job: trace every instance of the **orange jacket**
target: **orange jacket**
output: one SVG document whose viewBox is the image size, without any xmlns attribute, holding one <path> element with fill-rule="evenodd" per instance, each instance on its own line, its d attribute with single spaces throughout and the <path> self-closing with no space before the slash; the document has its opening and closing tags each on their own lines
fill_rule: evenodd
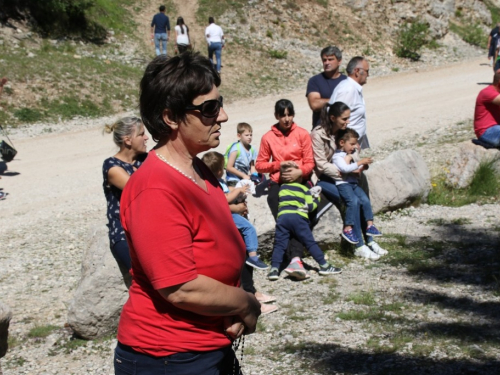
<svg viewBox="0 0 500 375">
<path fill-rule="evenodd" d="M 308 131 L 300 127 L 294 123 L 286 136 L 278 129 L 277 124 L 273 125 L 270 130 L 262 137 L 258 156 L 255 165 L 257 171 L 261 173 L 269 173 L 272 181 L 279 183 L 280 175 L 280 165 L 282 161 L 293 161 L 300 167 L 304 179 L 309 179 L 315 164 L 314 163 L 313 153 L 311 139 Z"/>
</svg>

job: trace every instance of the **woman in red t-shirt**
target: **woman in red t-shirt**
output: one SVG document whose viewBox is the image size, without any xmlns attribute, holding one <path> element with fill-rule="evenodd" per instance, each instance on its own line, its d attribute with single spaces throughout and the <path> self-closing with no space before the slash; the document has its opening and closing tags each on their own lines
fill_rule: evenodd
<svg viewBox="0 0 500 375">
<path fill-rule="evenodd" d="M 122 193 L 120 217 L 130 248 L 132 263 L 132 284 L 129 290 L 129 298 L 122 310 L 118 330 L 118 343 L 114 358 L 115 374 L 229 374 L 239 367 L 230 343 L 242 335 L 254 333 L 261 306 L 254 296 L 239 287 L 240 274 L 245 260 L 245 246 L 232 218 L 225 196 L 216 178 L 196 155 L 218 146 L 221 126 L 228 118 L 222 107 L 222 99 L 217 88 L 221 81 L 209 60 L 196 53 L 185 53 L 168 59 L 157 57 L 149 64 L 141 81 L 140 109 L 143 122 L 154 140 L 158 142 L 139 170 L 132 175 Z"/>
</svg>

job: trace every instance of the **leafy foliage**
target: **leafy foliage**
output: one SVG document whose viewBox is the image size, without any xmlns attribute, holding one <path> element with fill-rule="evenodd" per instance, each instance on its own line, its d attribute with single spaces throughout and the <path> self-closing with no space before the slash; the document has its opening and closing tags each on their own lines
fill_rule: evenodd
<svg viewBox="0 0 500 375">
<path fill-rule="evenodd" d="M 80 38 L 94 42 L 102 42 L 106 36 L 106 29 L 100 24 L 87 18 L 87 13 L 95 4 L 95 0 L 46 0 L 42 1 L 36 0 L 4 0 L 4 8 L 8 17 L 19 18 L 27 18 L 30 22 L 35 30 L 43 36 L 56 38 L 67 36 Z"/>
<path fill-rule="evenodd" d="M 473 23 L 470 19 L 460 25 L 454 23 L 450 23 L 450 30 L 458 35 L 466 42 L 472 45 L 478 46 L 486 49 L 486 44 L 487 38 L 479 22 Z"/>
<path fill-rule="evenodd" d="M 418 20 L 412 23 L 405 23 L 398 32 L 396 42 L 394 49 L 395 54 L 399 57 L 408 58 L 415 61 L 419 60 L 420 56 L 419 52 L 429 41 L 429 25 Z"/>
</svg>

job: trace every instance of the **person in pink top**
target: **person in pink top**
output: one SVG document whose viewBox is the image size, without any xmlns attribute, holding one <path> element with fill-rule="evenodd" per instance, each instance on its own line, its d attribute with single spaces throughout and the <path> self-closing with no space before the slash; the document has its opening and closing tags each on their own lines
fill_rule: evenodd
<svg viewBox="0 0 500 375">
<path fill-rule="evenodd" d="M 302 177 L 304 184 L 308 184 L 314 167 L 314 162 L 311 138 L 307 130 L 300 127 L 293 121 L 295 112 L 292 102 L 286 99 L 276 101 L 275 108 L 275 117 L 278 122 L 262 137 L 258 156 L 255 165 L 257 171 L 261 173 L 269 173 L 271 181 L 267 200 L 273 216 L 276 221 L 278 210 L 280 183 L 292 182 Z M 303 254 L 303 246 L 293 237 L 288 248 L 288 254 L 291 259 L 290 263 L 284 270 L 288 275 L 297 279 L 304 279 L 308 277 L 301 260 Z M 279 173 L 282 166 L 287 166 L 283 173 Z"/>
<path fill-rule="evenodd" d="M 500 70 L 497 70 L 494 75 L 493 83 L 479 92 L 476 101 L 474 117 L 474 130 L 479 142 L 476 142 L 488 148 L 496 148 L 500 147 Z"/>
</svg>

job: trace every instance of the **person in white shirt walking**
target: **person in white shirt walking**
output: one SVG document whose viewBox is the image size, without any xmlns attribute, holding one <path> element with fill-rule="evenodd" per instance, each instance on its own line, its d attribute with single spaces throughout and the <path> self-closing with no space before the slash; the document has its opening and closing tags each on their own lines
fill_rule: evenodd
<svg viewBox="0 0 500 375">
<path fill-rule="evenodd" d="M 354 129 L 359 135 L 359 142 L 361 149 L 370 148 L 366 131 L 366 109 L 362 91 L 362 86 L 366 84 L 369 73 L 369 63 L 364 57 L 356 56 L 351 59 L 346 67 L 346 71 L 348 75 L 347 79 L 339 83 L 334 90 L 329 102 L 330 105 L 339 101 L 348 105 L 351 111 L 350 122 L 348 127 Z"/>
<path fill-rule="evenodd" d="M 221 55 L 225 40 L 224 39 L 224 34 L 221 27 L 215 24 L 213 16 L 208 18 L 209 26 L 205 29 L 205 34 L 208 46 L 208 55 L 209 59 L 213 62 L 213 56 L 215 52 L 216 63 L 214 66 L 220 75 L 221 69 Z"/>
</svg>

